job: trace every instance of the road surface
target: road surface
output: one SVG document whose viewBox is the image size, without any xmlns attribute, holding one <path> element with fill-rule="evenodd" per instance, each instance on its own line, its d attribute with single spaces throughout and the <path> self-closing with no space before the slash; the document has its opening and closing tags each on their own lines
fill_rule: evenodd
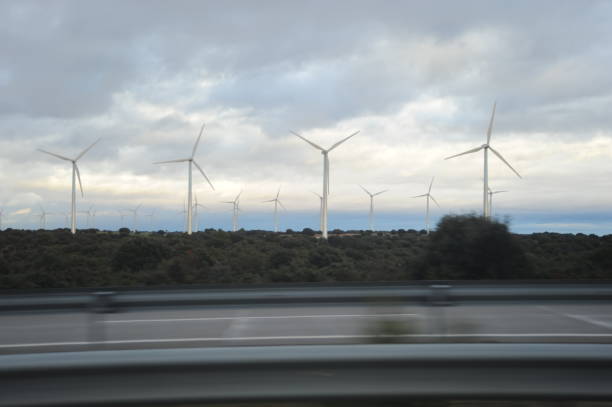
<svg viewBox="0 0 612 407">
<path fill-rule="evenodd" d="M 438 306 L 356 304 L 324 305 L 227 306 L 151 309 L 101 314 L 81 312 L 6 312 L 0 314 L 0 353 L 21 353 L 99 349 L 142 349 L 166 347 L 184 347 L 358 343 L 393 342 L 495 342 L 584 343 L 612 343 L 612 303 L 561 303 L 544 305 L 535 304 L 485 304 Z"/>
</svg>

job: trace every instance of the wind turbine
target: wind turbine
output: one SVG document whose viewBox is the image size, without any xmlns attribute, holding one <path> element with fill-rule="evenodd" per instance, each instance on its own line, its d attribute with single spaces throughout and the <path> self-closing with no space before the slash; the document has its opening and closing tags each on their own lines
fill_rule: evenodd
<svg viewBox="0 0 612 407">
<path fill-rule="evenodd" d="M 322 210 L 322 238 L 327 239 L 328 235 L 328 205 L 329 183 L 329 162 L 328 153 L 352 137 L 359 133 L 359 131 L 353 133 L 347 137 L 337 142 L 327 149 L 325 149 L 305 138 L 294 131 L 289 131 L 293 134 L 320 151 L 323 156 L 323 186 L 322 203 L 323 201 Z"/>
<path fill-rule="evenodd" d="M 488 187 L 489 206 L 489 211 L 491 216 L 493 213 L 493 206 L 492 208 L 493 200 L 493 195 L 495 194 L 508 192 L 510 191 L 503 190 L 497 191 L 493 191 L 489 188 Z"/>
<path fill-rule="evenodd" d="M 320 195 L 314 192 L 311 192 L 320 199 L 320 214 L 319 219 L 320 221 L 319 226 L 319 230 L 321 230 L 322 232 L 323 226 L 322 216 L 323 212 L 323 197 Z"/>
<path fill-rule="evenodd" d="M 370 193 L 367 189 L 360 185 L 359 185 L 365 193 L 369 195 L 370 199 L 369 220 L 369 228 L 372 232 L 373 230 L 373 221 L 374 201 L 374 197 L 388 191 L 389 190 L 378 191 L 380 192 L 374 193 Z"/>
<path fill-rule="evenodd" d="M 4 208 L 0 208 L 0 230 L 2 230 L 2 221 L 4 214 Z"/>
<path fill-rule="evenodd" d="M 238 212 L 240 211 L 239 206 L 239 201 L 242 191 L 240 191 L 240 192 L 233 201 L 223 201 L 222 203 L 232 204 L 233 205 L 232 226 L 232 231 L 236 232 L 238 229 Z"/>
<path fill-rule="evenodd" d="M 146 214 L 144 216 L 149 218 L 149 227 L 152 231 L 153 229 L 153 218 L 155 215 L 156 209 L 154 208 L 150 213 Z"/>
<path fill-rule="evenodd" d="M 123 213 L 121 209 L 118 209 L 117 211 L 120 217 L 120 222 L 121 222 L 120 226 L 123 227 L 124 225 L 124 219 L 126 215 L 127 214 Z"/>
<path fill-rule="evenodd" d="M 191 156 L 189 158 L 179 159 L 167 161 L 157 162 L 153 164 L 177 163 L 182 162 L 188 162 L 188 196 L 187 203 L 188 201 L 187 216 L 187 232 L 190 236 L 192 233 L 192 219 L 193 215 L 192 198 L 192 163 L 199 170 L 214 191 L 214 187 L 202 169 L 197 163 L 194 159 L 195 154 L 203 132 L 205 124 L 203 124 L 200 131 L 199 135 L 193 147 Z"/>
<path fill-rule="evenodd" d="M 91 224 L 92 217 L 95 216 L 92 210 L 93 209 L 93 205 L 90 205 L 89 209 L 86 211 L 80 211 L 77 213 L 85 214 L 86 216 L 86 225 L 88 228 L 93 227 Z"/>
<path fill-rule="evenodd" d="M 196 226 L 195 228 L 196 232 L 199 231 L 199 210 L 198 208 L 206 209 L 206 207 L 198 202 L 197 195 L 198 194 L 195 194 L 194 207 L 195 222 Z"/>
<path fill-rule="evenodd" d="M 425 219 L 426 231 L 428 235 L 430 231 L 429 221 L 430 203 L 430 199 L 439 207 L 440 207 L 435 198 L 431 195 L 431 191 L 432 187 L 435 177 L 432 177 L 432 179 L 429 186 L 428 192 L 425 194 L 414 196 L 412 198 L 426 197 L 426 214 Z"/>
<path fill-rule="evenodd" d="M 493 125 L 496 107 L 496 103 L 494 103 L 493 109 L 487 133 L 486 143 L 480 146 L 456 155 L 445 158 L 445 160 L 464 155 L 477 152 L 483 149 L 484 155 L 484 176 L 483 199 L 483 216 L 489 219 L 490 215 L 488 208 L 488 150 L 490 150 L 516 174 L 520 178 L 522 178 L 520 174 L 505 160 L 501 154 L 490 146 L 490 143 Z"/>
<path fill-rule="evenodd" d="M 65 223 L 67 229 L 69 226 L 69 224 L 70 214 L 66 212 L 62 212 L 61 215 L 64 216 L 65 220 Z"/>
<path fill-rule="evenodd" d="M 100 141 L 100 139 L 98 139 L 88 147 L 80 153 L 77 157 L 73 159 L 53 153 L 40 149 L 38 151 L 72 163 L 72 189 L 71 212 L 71 233 L 74 234 L 76 233 L 76 178 L 78 178 L 79 186 L 81 193 L 82 197 L 84 196 L 83 191 L 80 174 L 77 164 L 77 161 L 85 155 L 94 145 Z"/>
<path fill-rule="evenodd" d="M 41 206 L 39 206 L 41 212 L 39 216 L 39 224 L 41 229 L 46 229 L 47 214 L 48 215 L 52 215 L 52 213 L 48 212 L 46 212 L 44 208 Z"/>
<path fill-rule="evenodd" d="M 278 225 L 279 227 L 278 220 L 278 206 L 280 205 L 282 209 L 286 209 L 279 199 L 280 190 L 280 186 L 275 197 L 275 198 L 271 200 L 267 200 L 262 202 L 265 203 L 274 202 L 274 232 L 278 232 Z"/>
<path fill-rule="evenodd" d="M 137 219 L 138 214 L 138 210 L 141 208 L 142 204 L 140 204 L 135 207 L 136 208 L 130 209 L 126 209 L 127 211 L 132 213 L 133 215 L 133 231 L 135 232 L 137 231 L 138 221 L 138 217 Z"/>
</svg>

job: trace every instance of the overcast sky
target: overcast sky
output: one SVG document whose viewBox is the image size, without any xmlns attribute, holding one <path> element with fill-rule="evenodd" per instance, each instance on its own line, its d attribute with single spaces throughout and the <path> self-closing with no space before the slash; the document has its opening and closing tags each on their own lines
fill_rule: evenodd
<svg viewBox="0 0 612 407">
<path fill-rule="evenodd" d="M 433 216 L 482 211 L 482 152 L 445 161 L 444 157 L 484 144 L 493 102 L 498 101 L 492 143 L 524 178 L 519 180 L 499 159 L 490 156 L 490 182 L 493 189 L 510 191 L 495 196 L 494 215 L 511 217 L 513 231 L 612 232 L 612 1 L 243 1 L 0 1 L 0 205 L 4 208 L 3 227 L 38 227 L 40 206 L 55 214 L 69 211 L 71 164 L 35 151 L 40 148 L 73 157 L 101 136 L 101 141 L 79 161 L 86 198 L 78 200 L 79 211 L 94 205 L 97 227 L 115 228 L 122 223 L 117 210 L 143 205 L 140 222 L 156 229 L 181 229 L 187 164 L 152 165 L 156 161 L 189 157 L 202 122 L 207 124 L 196 157 L 216 188 L 213 192 L 199 173 L 194 173 L 194 190 L 206 208 L 200 227 L 230 228 L 229 201 L 242 189 L 243 227 L 271 229 L 271 204 L 263 204 L 281 187 L 282 228 L 318 227 L 318 198 L 311 193 L 321 191 L 322 154 L 288 132 L 292 129 L 326 147 L 360 129 L 360 133 L 331 153 L 330 228 L 366 228 L 369 199 L 358 184 L 374 191 L 390 189 L 375 199 L 379 229 L 423 228 L 424 200 L 410 197 L 425 193 L 432 176 L 436 177 L 432 193 L 440 204 Z M 49 215 L 48 227 L 64 227 L 64 215 Z M 152 222 L 143 216 L 155 210 Z"/>
</svg>

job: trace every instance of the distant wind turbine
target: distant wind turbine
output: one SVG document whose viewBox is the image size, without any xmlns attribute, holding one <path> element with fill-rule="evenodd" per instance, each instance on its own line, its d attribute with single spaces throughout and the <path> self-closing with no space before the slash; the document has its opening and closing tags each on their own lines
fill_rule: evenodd
<svg viewBox="0 0 612 407">
<path fill-rule="evenodd" d="M 497 191 L 492 191 L 489 187 L 488 191 L 489 203 L 488 202 L 490 216 L 492 216 L 493 212 L 493 195 L 496 194 L 508 192 L 510 191 L 503 190 Z"/>
<path fill-rule="evenodd" d="M 149 213 L 144 215 L 149 219 L 149 227 L 152 231 L 153 229 L 153 219 L 155 215 L 156 210 L 155 208 Z"/>
<path fill-rule="evenodd" d="M 2 222 L 4 214 L 4 208 L 0 208 L 0 230 L 2 230 Z"/>
<path fill-rule="evenodd" d="M 337 142 L 327 149 L 325 149 L 307 139 L 292 130 L 291 133 L 298 137 L 309 144 L 316 149 L 320 150 L 323 157 L 323 186 L 322 203 L 323 201 L 322 210 L 322 238 L 327 239 L 328 237 L 328 205 L 329 183 L 329 162 L 328 153 L 330 152 L 349 139 L 359 133 L 359 131 L 355 132 L 347 137 Z"/>
<path fill-rule="evenodd" d="M 206 207 L 198 202 L 197 195 L 198 194 L 195 194 L 194 207 L 195 224 L 195 228 L 196 232 L 199 231 L 199 210 L 198 208 L 206 209 Z"/>
<path fill-rule="evenodd" d="M 72 189 L 71 212 L 71 233 L 74 234 L 76 233 L 76 178 L 78 178 L 79 186 L 81 193 L 82 197 L 84 196 L 83 191 L 80 174 L 77 164 L 77 161 L 85 155 L 94 145 L 100 141 L 100 139 L 98 139 L 88 147 L 80 153 L 77 157 L 73 159 L 53 153 L 40 149 L 38 151 L 72 163 Z"/>
<path fill-rule="evenodd" d="M 426 214 L 425 219 L 426 231 L 428 235 L 430 231 L 429 212 L 430 214 L 430 199 L 439 207 L 440 207 L 435 198 L 431 195 L 431 191 L 432 187 L 435 177 L 432 177 L 428 190 L 429 191 L 425 194 L 414 196 L 412 198 L 426 197 Z"/>
<path fill-rule="evenodd" d="M 189 158 L 179 159 L 167 161 L 157 162 L 153 164 L 177 163 L 182 162 L 188 162 L 188 196 L 187 200 L 188 204 L 187 211 L 187 232 L 190 236 L 192 233 L 193 206 L 192 199 L 192 163 L 199 170 L 214 191 L 214 187 L 209 179 L 202 169 L 197 163 L 194 159 L 195 154 L 203 132 L 205 125 L 203 124 L 200 131 L 199 135 L 193 147 L 191 156 Z"/>
<path fill-rule="evenodd" d="M 361 185 L 359 185 L 364 192 L 370 197 L 369 221 L 369 228 L 372 232 L 373 230 L 373 223 L 374 201 L 374 197 L 388 191 L 389 190 L 383 190 L 375 193 L 371 193 L 365 188 Z"/>
<path fill-rule="evenodd" d="M 238 212 L 240 211 L 239 207 L 239 203 L 240 195 L 242 194 L 242 190 L 240 192 L 233 201 L 223 201 L 222 203 L 232 204 L 233 205 L 232 226 L 232 231 L 236 232 L 238 229 Z"/>
<path fill-rule="evenodd" d="M 117 212 L 120 217 L 120 226 L 123 227 L 124 225 L 124 219 L 126 215 L 120 208 Z"/>
<path fill-rule="evenodd" d="M 275 202 L 274 203 L 274 232 L 278 232 L 279 227 L 278 218 L 278 206 L 280 205 L 282 209 L 286 209 L 280 201 L 279 198 L 280 190 L 280 186 L 275 197 L 276 198 L 269 200 L 263 201 L 263 203 Z"/>
<path fill-rule="evenodd" d="M 93 205 L 90 205 L 89 209 L 85 211 L 80 211 L 77 213 L 85 214 L 86 216 L 86 227 L 90 228 L 93 227 L 91 222 L 94 215 L 93 209 Z"/>
<path fill-rule="evenodd" d="M 135 232 L 137 231 L 138 223 L 138 210 L 141 208 L 142 204 L 138 204 L 135 208 L 130 209 L 126 209 L 126 211 L 131 212 L 133 215 L 133 231 Z"/>
<path fill-rule="evenodd" d="M 490 215 L 488 208 L 488 150 L 490 150 L 516 174 L 520 178 L 522 178 L 520 174 L 504 159 L 502 155 L 490 146 L 490 143 L 493 125 L 496 107 L 496 103 L 494 103 L 493 109 L 487 133 L 486 143 L 480 146 L 456 155 L 445 158 L 445 160 L 464 155 L 477 152 L 483 149 L 484 153 L 484 176 L 483 199 L 483 216 L 489 219 Z"/>
<path fill-rule="evenodd" d="M 41 212 L 39 216 L 39 225 L 40 229 L 46 229 L 47 216 L 53 214 L 50 212 L 46 212 L 44 208 L 41 206 L 39 206 Z"/>
</svg>

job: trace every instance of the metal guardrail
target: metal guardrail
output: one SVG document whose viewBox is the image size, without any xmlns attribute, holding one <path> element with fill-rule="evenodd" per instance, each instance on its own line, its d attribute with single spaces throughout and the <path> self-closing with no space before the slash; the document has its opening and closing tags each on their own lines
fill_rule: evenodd
<svg viewBox="0 0 612 407">
<path fill-rule="evenodd" d="M 108 311 L 129 308 L 202 305 L 257 304 L 323 303 L 394 301 L 406 303 L 424 303 L 432 305 L 447 305 L 466 302 L 571 301 L 612 301 L 612 283 L 515 283 L 480 284 L 476 283 L 422 284 L 398 284 L 306 286 L 270 286 L 251 288 L 228 289 L 224 288 L 168 290 L 145 290 L 70 292 L 35 294 L 12 293 L 0 295 L 0 311 L 78 309 L 91 309 L 99 311 Z"/>
<path fill-rule="evenodd" d="M 410 344 L 402 345 L 298 346 L 80 352 L 0 356 L 0 406 L 85 405 L 104 404 L 275 401 L 349 399 L 354 400 L 385 398 L 484 399 L 612 399 L 612 345 L 456 344 Z"/>
</svg>

